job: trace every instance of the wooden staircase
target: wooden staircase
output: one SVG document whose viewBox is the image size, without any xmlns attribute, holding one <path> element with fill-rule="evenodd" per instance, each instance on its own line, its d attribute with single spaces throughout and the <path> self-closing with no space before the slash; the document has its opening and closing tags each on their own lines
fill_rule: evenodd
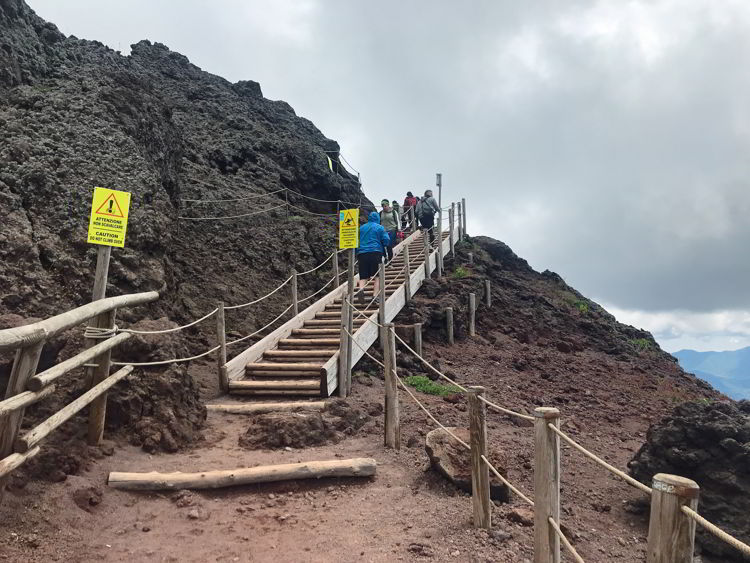
<svg viewBox="0 0 750 563">
<path fill-rule="evenodd" d="M 269 396 L 329 397 L 337 386 L 338 360 L 341 331 L 342 299 L 346 292 L 346 282 L 336 288 L 269 335 L 228 362 L 223 368 L 228 381 L 229 393 L 237 395 Z M 409 246 L 411 292 L 415 293 L 425 278 L 423 233 L 418 232 L 411 235 L 394 249 L 394 258 L 386 267 L 386 321 L 390 321 L 405 304 L 404 247 Z M 377 327 L 362 317 L 354 321 L 354 337 L 365 350 L 377 339 Z M 364 302 L 355 302 L 355 307 L 376 319 L 379 308 L 377 300 L 373 301 L 373 286 L 372 281 L 365 287 Z M 431 250 L 428 263 L 430 271 L 434 270 L 436 259 L 436 243 Z M 445 256 L 450 248 L 449 232 L 444 232 L 442 239 Z M 363 352 L 354 344 L 353 351 L 353 366 L 361 357 Z"/>
</svg>

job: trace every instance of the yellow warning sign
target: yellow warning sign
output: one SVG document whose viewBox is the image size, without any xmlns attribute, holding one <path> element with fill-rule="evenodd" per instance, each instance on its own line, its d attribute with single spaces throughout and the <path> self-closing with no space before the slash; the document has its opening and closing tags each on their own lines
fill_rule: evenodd
<svg viewBox="0 0 750 563">
<path fill-rule="evenodd" d="M 339 221 L 339 249 L 352 248 L 357 248 L 359 245 L 359 209 L 350 209 L 348 210 L 340 210 Z"/>
<path fill-rule="evenodd" d="M 96 187 L 94 191 L 87 241 L 88 243 L 111 246 L 124 247 L 131 193 Z"/>
</svg>

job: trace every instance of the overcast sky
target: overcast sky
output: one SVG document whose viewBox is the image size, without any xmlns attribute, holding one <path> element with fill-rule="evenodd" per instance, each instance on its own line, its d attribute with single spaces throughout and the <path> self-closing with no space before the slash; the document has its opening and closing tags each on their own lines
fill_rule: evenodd
<svg viewBox="0 0 750 563">
<path fill-rule="evenodd" d="M 554 269 L 581 292 L 606 306 L 622 321 L 651 330 L 665 349 L 732 349 L 750 345 L 750 4 L 747 0 L 601 1 L 566 0 L 500 1 L 212 0 L 130 0 L 29 0 L 31 7 L 66 33 L 99 40 L 126 53 L 140 39 L 162 42 L 205 70 L 232 80 L 258 80 L 266 97 L 285 100 L 341 145 L 343 155 L 361 172 L 365 191 L 371 200 L 402 198 L 407 188 L 418 192 L 434 185 L 434 172 L 443 173 L 444 201 L 466 197 L 470 234 L 484 234 L 503 240 L 537 269 Z"/>
</svg>

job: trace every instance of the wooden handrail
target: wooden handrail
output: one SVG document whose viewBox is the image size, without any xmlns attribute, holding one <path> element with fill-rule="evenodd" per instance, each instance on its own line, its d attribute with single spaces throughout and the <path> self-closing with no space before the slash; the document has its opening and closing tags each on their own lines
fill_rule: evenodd
<svg viewBox="0 0 750 563">
<path fill-rule="evenodd" d="M 157 300 L 159 296 L 158 292 L 153 291 L 119 296 L 101 299 L 47 319 L 31 324 L 4 330 L 0 330 L 0 351 L 9 350 L 27 346 L 56 335 L 101 314 L 120 308 L 139 305 Z"/>
</svg>

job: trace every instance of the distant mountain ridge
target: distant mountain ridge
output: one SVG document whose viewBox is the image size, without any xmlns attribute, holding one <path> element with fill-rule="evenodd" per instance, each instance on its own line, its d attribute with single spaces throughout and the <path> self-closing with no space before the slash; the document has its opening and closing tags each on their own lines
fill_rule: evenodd
<svg viewBox="0 0 750 563">
<path fill-rule="evenodd" d="M 684 370 L 692 373 L 708 382 L 718 390 L 735 399 L 750 399 L 750 346 L 738 350 L 717 352 L 701 352 L 687 349 L 681 350 L 673 354 L 678 360 L 680 365 Z"/>
</svg>

